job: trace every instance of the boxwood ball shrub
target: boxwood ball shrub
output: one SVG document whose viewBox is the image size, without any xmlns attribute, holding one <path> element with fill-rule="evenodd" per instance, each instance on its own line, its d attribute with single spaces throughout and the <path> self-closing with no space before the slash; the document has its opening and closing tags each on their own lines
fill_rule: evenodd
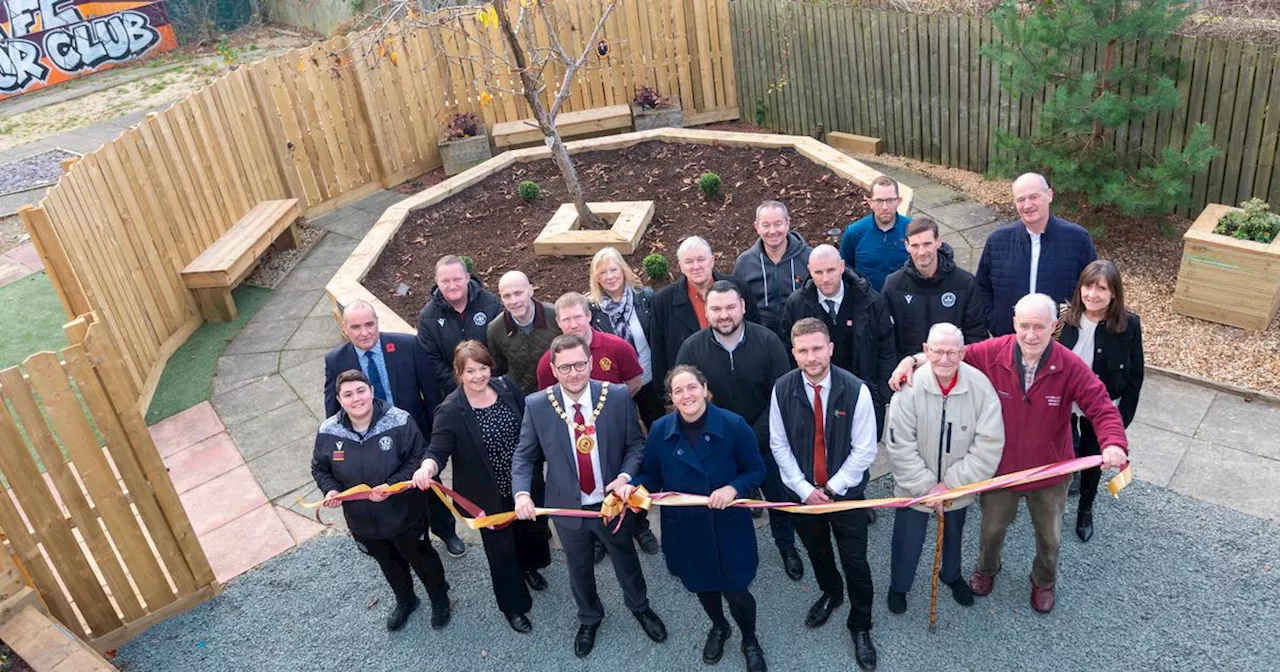
<svg viewBox="0 0 1280 672">
<path fill-rule="evenodd" d="M 473 257 L 466 255 L 460 255 L 459 258 L 464 263 L 466 272 L 469 274 L 473 273 L 475 263 Z"/>
<path fill-rule="evenodd" d="M 714 172 L 706 171 L 698 178 L 698 186 L 707 198 L 714 198 L 719 192 L 722 185 L 722 181 L 720 176 Z"/>
<path fill-rule="evenodd" d="M 654 253 L 645 257 L 642 262 L 642 267 L 647 277 L 653 280 L 657 280 L 666 279 L 669 274 L 669 264 L 666 258 L 662 254 Z"/>
<path fill-rule="evenodd" d="M 523 180 L 518 185 L 518 193 L 521 199 L 526 203 L 531 203 L 538 199 L 540 192 L 540 188 L 538 184 L 531 180 Z"/>
</svg>

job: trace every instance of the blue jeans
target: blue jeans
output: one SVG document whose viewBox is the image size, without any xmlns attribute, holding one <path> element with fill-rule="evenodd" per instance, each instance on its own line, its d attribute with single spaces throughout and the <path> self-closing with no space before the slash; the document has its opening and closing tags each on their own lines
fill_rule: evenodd
<svg viewBox="0 0 1280 672">
<path fill-rule="evenodd" d="M 765 479 L 761 489 L 766 500 L 773 502 L 784 502 L 789 501 L 791 493 L 781 481 L 779 469 L 766 443 L 761 449 L 766 471 Z M 772 508 L 768 513 L 770 530 L 776 545 L 780 551 L 794 549 L 796 545 L 796 538 L 794 525 L 790 514 Z"/>
<path fill-rule="evenodd" d="M 901 508 L 896 511 L 891 546 L 891 566 L 890 591 L 902 593 L 909 592 L 914 580 L 927 530 L 934 517 L 933 513 L 922 512 L 909 508 Z M 946 584 L 960 578 L 961 544 L 967 507 L 945 512 L 944 517 L 943 551 L 939 579 Z"/>
</svg>

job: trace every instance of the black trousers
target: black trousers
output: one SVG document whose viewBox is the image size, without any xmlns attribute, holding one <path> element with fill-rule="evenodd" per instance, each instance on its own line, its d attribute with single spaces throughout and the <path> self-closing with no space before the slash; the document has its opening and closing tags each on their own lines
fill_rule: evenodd
<svg viewBox="0 0 1280 672">
<path fill-rule="evenodd" d="M 795 529 L 808 553 L 818 585 L 825 595 L 839 596 L 843 587 L 847 590 L 850 611 L 846 626 L 851 630 L 869 630 L 872 626 L 872 606 L 874 595 L 871 572 L 867 559 L 868 517 L 864 509 L 816 515 L 791 515 Z M 834 536 L 844 574 L 843 586 L 831 540 Z"/>
<path fill-rule="evenodd" d="M 661 381 L 651 381 L 641 387 L 633 399 L 637 409 L 639 417 L 647 430 L 659 419 L 666 414 L 666 410 L 662 391 L 660 393 Z"/>
<path fill-rule="evenodd" d="M 445 579 L 444 567 L 438 554 L 425 537 L 426 525 L 424 520 L 393 537 L 386 539 L 368 539 L 356 536 L 355 540 L 379 565 L 398 602 L 411 601 L 415 595 L 411 573 L 416 573 L 425 587 L 432 603 L 447 602 L 449 587 Z"/>
<path fill-rule="evenodd" d="M 427 499 L 428 503 L 427 512 L 431 532 L 443 540 L 456 536 L 455 518 L 435 492 L 427 492 Z"/>
<path fill-rule="evenodd" d="M 570 586 L 578 611 L 580 625 L 592 625 L 601 622 L 605 610 L 597 592 L 594 561 L 594 544 L 596 540 L 603 542 L 610 558 L 627 607 L 634 613 L 649 609 L 646 584 L 633 541 L 633 516 L 628 515 L 624 519 L 621 527 L 615 535 L 612 530 L 612 522 L 607 530 L 604 522 L 599 518 L 566 520 L 557 519 L 555 523 L 568 565 Z M 580 522 L 578 526 L 570 527 L 574 522 Z M 598 505 L 589 508 L 599 510 Z"/>
<path fill-rule="evenodd" d="M 724 616 L 722 601 L 728 603 L 730 613 L 740 628 L 743 642 L 755 640 L 757 609 L 757 605 L 754 596 L 747 590 L 727 591 L 701 592 L 696 593 L 702 606 L 714 625 L 727 626 L 727 622 Z"/>
<path fill-rule="evenodd" d="M 908 508 L 896 509 L 891 547 L 891 564 L 890 591 L 908 593 L 913 584 L 926 535 L 935 514 Z M 946 584 L 961 577 L 961 545 L 967 507 L 944 512 L 944 525 L 942 561 L 939 571 L 939 580 Z"/>
<path fill-rule="evenodd" d="M 550 565 L 550 530 L 545 518 L 539 518 L 533 521 L 516 520 L 506 528 L 494 530 L 484 529 L 480 530 L 484 550 L 488 561 L 493 589 L 498 607 L 504 614 L 525 614 L 532 608 L 531 595 L 523 577 L 524 572 L 544 568 Z M 506 501 L 504 510 L 511 510 L 514 505 Z"/>
<path fill-rule="evenodd" d="M 1075 453 L 1077 457 L 1100 455 L 1101 450 L 1094 428 L 1088 420 L 1082 417 L 1078 417 L 1073 424 L 1074 436 L 1076 440 Z M 1101 467 L 1094 467 L 1082 471 L 1080 474 L 1079 509 L 1091 509 L 1096 498 L 1101 476 Z"/>
</svg>

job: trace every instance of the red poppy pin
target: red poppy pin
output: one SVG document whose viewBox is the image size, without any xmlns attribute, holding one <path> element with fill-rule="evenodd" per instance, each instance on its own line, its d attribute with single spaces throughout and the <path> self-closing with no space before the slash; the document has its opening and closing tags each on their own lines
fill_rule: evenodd
<svg viewBox="0 0 1280 672">
<path fill-rule="evenodd" d="M 833 414 L 837 417 L 843 417 L 846 415 L 846 411 L 842 410 L 836 410 Z"/>
<path fill-rule="evenodd" d="M 395 353 L 395 344 L 390 342 L 385 344 L 385 352 L 390 353 Z"/>
<path fill-rule="evenodd" d="M 596 432 L 595 425 L 589 425 L 584 428 L 583 433 L 588 436 L 594 435 Z"/>
</svg>

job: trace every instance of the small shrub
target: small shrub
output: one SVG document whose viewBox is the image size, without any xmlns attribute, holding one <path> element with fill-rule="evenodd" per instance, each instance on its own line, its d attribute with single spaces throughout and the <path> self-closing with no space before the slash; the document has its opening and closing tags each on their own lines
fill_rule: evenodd
<svg viewBox="0 0 1280 672">
<path fill-rule="evenodd" d="M 478 136 L 480 123 L 475 114 L 469 113 L 456 113 L 452 117 L 444 132 L 445 140 L 455 140 Z"/>
<path fill-rule="evenodd" d="M 721 178 L 718 174 L 709 171 L 703 173 L 698 180 L 698 186 L 707 198 L 713 198 L 719 194 L 722 184 Z"/>
<path fill-rule="evenodd" d="M 473 273 L 473 271 L 475 264 L 474 260 L 471 256 L 465 255 L 460 255 L 459 258 L 464 263 L 466 272 L 469 274 Z"/>
<path fill-rule="evenodd" d="M 1219 234 L 1228 235 L 1241 240 L 1248 240 L 1263 243 L 1271 243 L 1280 233 L 1280 215 L 1270 212 L 1270 207 L 1264 200 L 1254 197 L 1240 204 L 1243 211 L 1232 211 L 1221 218 L 1213 231 Z"/>
<path fill-rule="evenodd" d="M 642 86 L 637 88 L 633 101 L 637 106 L 643 110 L 666 109 L 670 104 L 670 100 L 666 97 L 660 95 L 656 89 L 648 86 Z"/>
<path fill-rule="evenodd" d="M 536 182 L 529 180 L 523 180 L 518 185 L 518 193 L 521 199 L 526 203 L 531 203 L 538 199 L 540 192 L 540 187 Z"/>
<path fill-rule="evenodd" d="M 666 258 L 662 254 L 654 253 L 645 257 L 642 262 L 642 266 L 645 273 L 651 280 L 665 280 L 669 275 L 669 264 Z"/>
</svg>

